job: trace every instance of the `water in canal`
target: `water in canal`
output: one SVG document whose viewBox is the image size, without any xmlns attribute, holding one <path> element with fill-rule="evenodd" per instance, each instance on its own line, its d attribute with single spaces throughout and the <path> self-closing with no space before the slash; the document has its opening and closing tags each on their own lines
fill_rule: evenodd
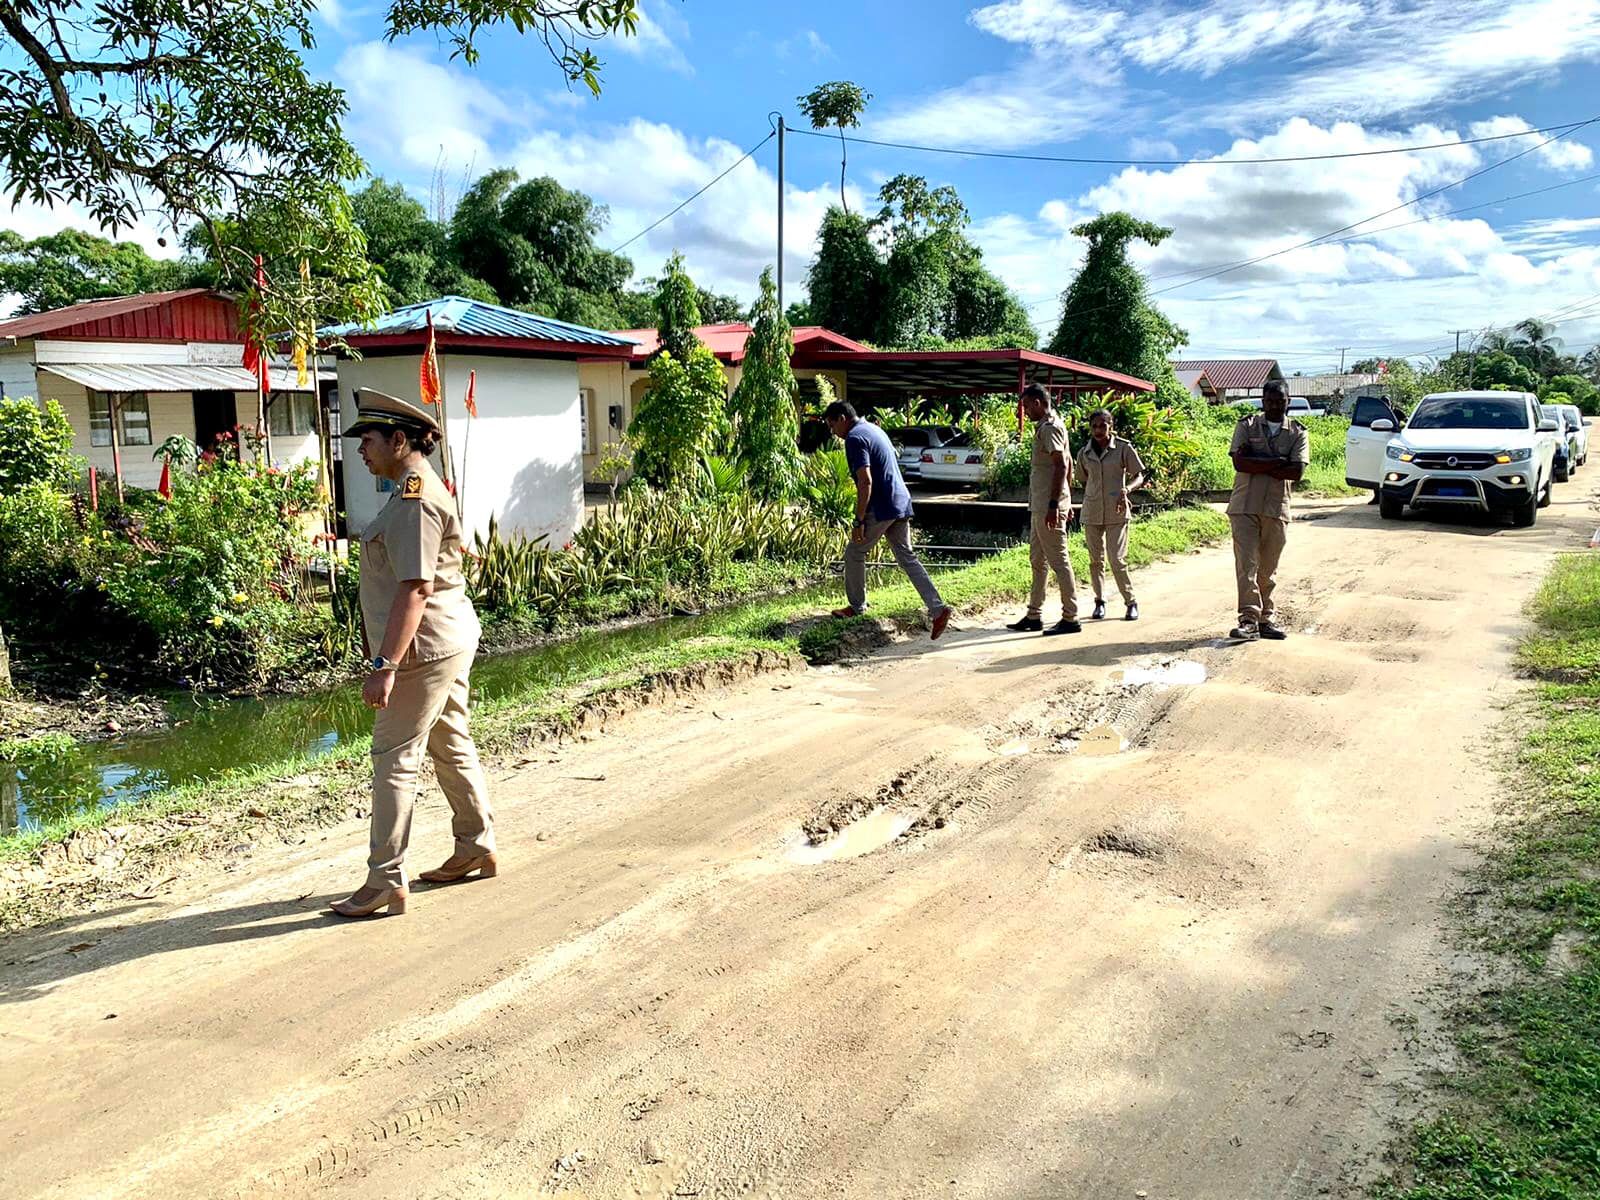
<svg viewBox="0 0 1600 1200">
<path fill-rule="evenodd" d="M 169 702 L 174 726 L 155 733 L 98 740 L 30 754 L 22 766 L 0 763 L 0 834 L 36 827 L 79 810 L 122 803 L 175 786 L 217 778 L 227 771 L 327 753 L 342 742 L 371 733 L 372 715 L 361 702 L 359 683 L 315 695 L 238 700 L 176 697 Z M 569 685 L 591 674 L 597 659 L 623 651 L 644 651 L 699 635 L 707 617 L 669 618 L 626 628 L 584 634 L 525 651 L 482 657 L 473 666 L 474 701 L 532 694 Z M 833 593 L 824 587 L 814 591 L 820 602 Z"/>
</svg>

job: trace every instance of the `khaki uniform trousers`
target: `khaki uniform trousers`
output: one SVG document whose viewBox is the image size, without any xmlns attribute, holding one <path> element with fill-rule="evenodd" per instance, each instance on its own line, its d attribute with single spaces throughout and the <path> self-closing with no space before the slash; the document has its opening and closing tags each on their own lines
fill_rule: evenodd
<svg viewBox="0 0 1600 1200">
<path fill-rule="evenodd" d="M 1127 566 L 1130 523 L 1123 522 L 1118 524 L 1083 524 L 1083 528 L 1089 561 L 1089 574 L 1094 596 L 1098 600 L 1104 600 L 1104 570 L 1107 556 L 1110 560 L 1111 569 L 1125 604 L 1135 604 L 1135 597 Z"/>
<path fill-rule="evenodd" d="M 1075 579 L 1067 550 L 1066 520 L 1064 516 L 1056 529 L 1047 528 L 1045 512 L 1031 514 L 1030 547 L 1030 562 L 1032 569 L 1032 584 L 1027 615 L 1032 618 L 1041 618 L 1050 573 L 1054 573 L 1060 593 L 1063 619 L 1074 620 L 1077 615 Z"/>
<path fill-rule="evenodd" d="M 372 749 L 374 772 L 368 886 L 386 888 L 405 884 L 404 864 L 417 789 L 417 779 L 424 749 L 433 760 L 439 782 L 453 812 L 454 854 L 475 857 L 492 852 L 494 844 L 487 785 L 468 726 L 469 673 L 477 646 L 441 659 L 400 667 L 387 707 L 376 713 Z"/>
<path fill-rule="evenodd" d="M 1241 625 L 1253 625 L 1272 620 L 1276 611 L 1274 599 L 1275 577 L 1286 539 L 1288 520 L 1268 516 L 1231 514 L 1230 519 L 1236 567 L 1239 621 Z"/>
</svg>

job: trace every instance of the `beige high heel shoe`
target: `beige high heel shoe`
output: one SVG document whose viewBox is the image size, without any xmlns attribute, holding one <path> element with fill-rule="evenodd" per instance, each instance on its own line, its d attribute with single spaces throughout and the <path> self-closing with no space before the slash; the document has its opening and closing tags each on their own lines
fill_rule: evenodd
<svg viewBox="0 0 1600 1200">
<path fill-rule="evenodd" d="M 387 915 L 401 915 L 405 913 L 408 894 L 404 886 L 392 888 L 378 888 L 365 885 L 347 898 L 330 904 L 330 910 L 337 915 L 347 918 L 365 918 L 376 914 L 379 909 L 387 909 Z"/>
<path fill-rule="evenodd" d="M 422 873 L 418 876 L 419 880 L 431 883 L 447 883 L 460 881 L 475 872 L 481 880 L 497 876 L 497 859 L 494 851 L 481 856 L 471 857 L 451 856 L 439 867 Z"/>
</svg>

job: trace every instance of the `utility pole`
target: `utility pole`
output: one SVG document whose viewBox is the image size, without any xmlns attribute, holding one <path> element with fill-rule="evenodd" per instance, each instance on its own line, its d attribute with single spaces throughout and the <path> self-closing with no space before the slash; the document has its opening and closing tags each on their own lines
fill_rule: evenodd
<svg viewBox="0 0 1600 1200">
<path fill-rule="evenodd" d="M 1459 355 L 1461 349 L 1460 344 L 1461 337 L 1463 333 L 1472 333 L 1472 330 L 1458 330 L 1449 331 L 1455 336 L 1455 354 Z"/>
<path fill-rule="evenodd" d="M 1340 356 L 1339 373 L 1342 377 L 1344 373 L 1345 359 L 1346 352 L 1352 347 L 1339 347 Z"/>
<path fill-rule="evenodd" d="M 777 123 L 778 148 L 777 161 L 777 247 L 776 280 L 777 304 L 780 315 L 786 311 L 784 305 L 784 201 L 785 179 L 785 136 L 786 126 L 783 116 L 779 115 Z"/>
</svg>

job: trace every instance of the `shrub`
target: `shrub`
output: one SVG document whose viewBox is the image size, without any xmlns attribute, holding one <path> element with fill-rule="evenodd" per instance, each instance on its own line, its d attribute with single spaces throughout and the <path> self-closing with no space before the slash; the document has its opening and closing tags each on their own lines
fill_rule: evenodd
<svg viewBox="0 0 1600 1200">
<path fill-rule="evenodd" d="M 818 450 L 804 459 L 799 489 L 800 498 L 813 517 L 826 523 L 843 527 L 850 526 L 855 516 L 856 490 L 845 452 L 841 449 Z"/>
<path fill-rule="evenodd" d="M 1186 489 L 1188 472 L 1200 454 L 1200 445 L 1193 433 L 1193 426 L 1178 409 L 1162 407 L 1148 396 L 1111 393 L 1082 395 L 1062 408 L 1073 448 L 1079 448 L 1089 435 L 1089 416 L 1101 407 L 1111 412 L 1114 432 L 1130 441 L 1138 451 L 1146 469 L 1147 488 L 1157 495 L 1171 497 Z"/>
<path fill-rule="evenodd" d="M 54 400 L 46 401 L 42 408 L 27 398 L 0 401 L 0 494 L 10 493 L 29 483 L 37 483 L 63 491 L 71 489 L 84 466 L 72 452 L 73 435 L 70 423 L 60 405 Z"/>
<path fill-rule="evenodd" d="M 638 406 L 628 430 L 628 440 L 633 444 L 635 465 L 650 482 L 663 486 L 676 486 L 694 473 L 705 455 L 727 439 L 726 382 L 723 370 L 710 350 L 697 343 L 683 362 L 664 350 L 651 363 L 651 385 Z"/>
</svg>

